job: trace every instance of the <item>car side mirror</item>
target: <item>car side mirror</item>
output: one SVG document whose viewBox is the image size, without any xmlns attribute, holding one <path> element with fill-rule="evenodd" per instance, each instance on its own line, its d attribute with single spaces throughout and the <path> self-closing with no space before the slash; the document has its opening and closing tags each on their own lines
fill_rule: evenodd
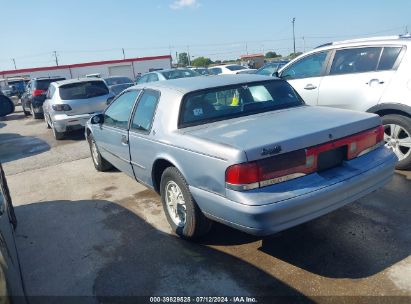
<svg viewBox="0 0 411 304">
<path fill-rule="evenodd" d="M 6 116 L 7 115 L 13 113 L 15 108 L 13 103 L 11 99 L 6 96 L 2 95 L 0 95 L 0 117 Z"/>
<path fill-rule="evenodd" d="M 104 121 L 104 115 L 102 114 L 98 114 L 94 116 L 91 119 L 91 124 L 102 124 Z"/>
<path fill-rule="evenodd" d="M 281 77 L 278 71 L 276 71 L 273 76 L 280 78 L 281 78 Z"/>
</svg>

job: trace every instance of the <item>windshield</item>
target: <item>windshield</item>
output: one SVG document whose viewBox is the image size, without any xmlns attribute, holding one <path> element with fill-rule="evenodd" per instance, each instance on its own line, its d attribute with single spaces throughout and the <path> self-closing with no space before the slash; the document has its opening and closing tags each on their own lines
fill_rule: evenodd
<svg viewBox="0 0 411 304">
<path fill-rule="evenodd" d="M 47 79 L 37 80 L 34 86 L 35 89 L 42 90 L 46 91 L 51 83 L 56 81 L 65 80 L 65 78 L 57 78 L 55 79 Z"/>
<path fill-rule="evenodd" d="M 230 65 L 225 67 L 231 71 L 235 71 L 247 69 L 246 67 L 239 65 Z"/>
<path fill-rule="evenodd" d="M 105 80 L 108 86 L 116 85 L 121 84 L 129 83 L 133 83 L 133 82 L 130 78 L 126 77 L 112 77 L 110 78 L 106 78 Z"/>
<path fill-rule="evenodd" d="M 88 82 L 84 82 L 68 84 L 64 85 L 59 88 L 61 100 L 65 100 L 80 99 L 85 99 L 105 95 L 109 93 L 108 89 L 106 85 L 103 81 L 90 81 Z"/>
<path fill-rule="evenodd" d="M 190 93 L 184 98 L 180 113 L 180 127 L 183 127 L 207 123 L 215 121 L 238 117 L 285 108 L 303 105 L 304 103 L 291 86 L 286 81 L 279 80 L 261 82 L 240 84 L 233 86 L 209 89 L 198 92 Z"/>
<path fill-rule="evenodd" d="M 188 69 L 175 69 L 177 70 L 164 71 L 160 72 L 167 80 L 174 79 L 190 77 L 202 76 L 200 74 L 192 70 Z"/>
</svg>

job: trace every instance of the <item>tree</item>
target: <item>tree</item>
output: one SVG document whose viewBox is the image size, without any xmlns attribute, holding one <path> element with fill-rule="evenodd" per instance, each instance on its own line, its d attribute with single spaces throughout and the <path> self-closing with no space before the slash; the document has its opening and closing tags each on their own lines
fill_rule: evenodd
<svg viewBox="0 0 411 304">
<path fill-rule="evenodd" d="M 200 57 L 195 58 L 197 59 L 192 60 L 192 65 L 198 67 L 206 67 L 211 64 L 213 63 L 210 58 Z"/>
<path fill-rule="evenodd" d="M 180 53 L 178 57 L 178 63 L 181 65 L 185 66 L 189 65 L 189 59 L 187 53 L 183 52 L 184 53 Z"/>
<path fill-rule="evenodd" d="M 295 58 L 302 54 L 302 52 L 295 52 L 297 53 L 292 53 L 288 56 L 290 59 L 294 59 Z"/>
<path fill-rule="evenodd" d="M 221 60 L 217 60 L 213 62 L 216 64 L 221 64 L 222 63 Z"/>
<path fill-rule="evenodd" d="M 282 57 L 281 55 L 276 53 L 277 52 L 270 51 L 266 53 L 265 56 L 267 58 L 275 58 Z"/>
</svg>

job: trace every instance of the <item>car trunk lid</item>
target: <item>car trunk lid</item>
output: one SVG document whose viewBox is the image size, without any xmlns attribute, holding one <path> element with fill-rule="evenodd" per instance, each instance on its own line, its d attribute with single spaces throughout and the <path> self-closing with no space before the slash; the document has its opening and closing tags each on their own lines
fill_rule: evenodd
<svg viewBox="0 0 411 304">
<path fill-rule="evenodd" d="M 366 113 L 323 107 L 300 106 L 292 108 L 253 115 L 188 128 L 184 131 L 186 134 L 224 145 L 228 145 L 245 152 L 249 162 L 265 158 L 272 155 L 276 155 L 311 147 L 349 136 L 378 126 L 382 122 L 377 115 Z"/>
</svg>

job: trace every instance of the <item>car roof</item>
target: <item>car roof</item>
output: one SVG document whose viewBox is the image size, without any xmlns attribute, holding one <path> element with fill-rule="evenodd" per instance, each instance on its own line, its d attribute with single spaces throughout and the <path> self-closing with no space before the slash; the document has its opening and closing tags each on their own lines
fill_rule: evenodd
<svg viewBox="0 0 411 304">
<path fill-rule="evenodd" d="M 219 87 L 238 84 L 249 82 L 255 82 L 269 80 L 278 80 L 278 78 L 258 75 L 250 74 L 237 74 L 235 75 L 224 75 L 202 76 L 183 78 L 176 79 L 164 81 L 160 81 L 140 84 L 132 87 L 133 88 L 137 88 L 139 89 L 144 88 L 159 89 L 157 90 L 168 89 L 178 91 L 182 93 L 186 93 L 199 90 L 211 88 L 215 87 Z"/>
<path fill-rule="evenodd" d="M 346 47 L 366 46 L 381 45 L 396 45 L 411 44 L 411 39 L 407 36 L 400 36 L 387 36 L 375 37 L 363 38 L 347 40 L 337 41 L 323 44 L 317 47 L 311 52 L 321 50 L 325 50 Z"/>
<path fill-rule="evenodd" d="M 83 77 L 85 78 L 80 78 L 64 80 L 55 82 L 57 85 L 57 87 L 68 84 L 77 83 L 93 81 L 99 81 L 103 82 L 105 81 L 101 78 L 93 77 Z"/>
</svg>

